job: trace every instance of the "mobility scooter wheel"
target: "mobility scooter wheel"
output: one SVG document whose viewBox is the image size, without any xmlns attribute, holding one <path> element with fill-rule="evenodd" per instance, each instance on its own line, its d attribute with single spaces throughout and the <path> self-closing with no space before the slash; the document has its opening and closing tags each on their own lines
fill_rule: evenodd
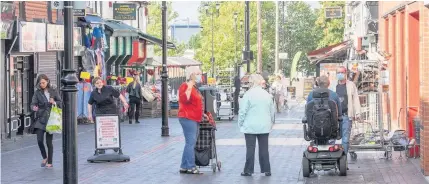
<svg viewBox="0 0 429 184">
<path fill-rule="evenodd" d="M 338 162 L 339 172 L 340 170 L 340 176 L 347 176 L 347 157 L 348 156 L 344 155 L 342 156 L 341 156 Z"/>
<path fill-rule="evenodd" d="M 351 157 L 351 160 L 356 161 L 357 159 L 357 154 L 355 152 L 351 152 L 349 153 Z"/>
<path fill-rule="evenodd" d="M 303 157 L 302 161 L 302 165 L 303 177 L 309 177 L 311 172 L 310 163 L 308 159 L 304 157 Z"/>
</svg>

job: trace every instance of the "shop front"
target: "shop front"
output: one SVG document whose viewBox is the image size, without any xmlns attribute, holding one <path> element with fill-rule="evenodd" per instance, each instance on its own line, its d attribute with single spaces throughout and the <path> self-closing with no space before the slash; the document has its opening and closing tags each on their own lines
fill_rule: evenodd
<svg viewBox="0 0 429 184">
<path fill-rule="evenodd" d="M 30 105 L 32 96 L 34 92 L 36 84 L 35 83 L 37 72 L 42 64 L 38 58 L 46 52 L 46 29 L 47 27 L 45 23 L 29 22 L 24 22 L 22 21 L 17 24 L 17 39 L 11 50 L 10 54 L 6 58 L 6 86 L 10 86 L 6 92 L 7 121 L 6 124 L 7 129 L 7 137 L 12 138 L 16 136 L 16 134 L 23 134 L 31 124 L 31 110 Z"/>
<path fill-rule="evenodd" d="M 109 48 L 106 40 L 104 20 L 100 17 L 95 15 L 86 15 L 88 16 L 78 18 L 77 27 L 81 28 L 84 49 L 82 53 L 81 66 L 80 70 L 90 73 L 94 77 L 100 77 L 106 79 L 107 73 L 106 75 L 105 53 Z"/>
<path fill-rule="evenodd" d="M 1 16 L 0 27 L 0 86 L 6 86 L 6 67 L 7 55 L 9 55 L 9 51 L 12 44 L 16 39 L 15 35 L 13 35 L 13 29 L 15 24 L 14 17 L 14 7 L 12 3 L 2 2 L 0 5 Z M 7 116 L 7 109 L 5 105 L 1 105 L 0 106 L 0 119 L 4 122 L 0 123 L 1 139 L 3 139 L 7 136 L 6 132 L 8 132 L 7 126 L 7 122 L 5 120 Z M 8 101 L 6 97 L 7 88 L 0 88 L 0 104 L 4 104 Z"/>
<path fill-rule="evenodd" d="M 122 66 L 126 66 L 127 62 L 133 57 L 134 42 L 137 40 L 138 42 L 138 30 L 133 27 L 127 25 L 119 21 L 109 20 L 105 20 L 106 32 L 106 38 L 114 43 L 115 38 L 117 38 L 117 48 L 110 51 L 118 50 L 123 52 L 117 52 L 116 57 L 109 58 L 106 63 L 106 67 L 109 74 L 113 76 L 126 76 Z"/>
</svg>

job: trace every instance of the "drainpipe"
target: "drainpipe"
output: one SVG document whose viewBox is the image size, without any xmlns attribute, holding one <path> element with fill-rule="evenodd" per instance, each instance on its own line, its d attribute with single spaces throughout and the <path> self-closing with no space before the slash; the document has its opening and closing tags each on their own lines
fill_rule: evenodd
<svg viewBox="0 0 429 184">
<path fill-rule="evenodd" d="M 139 6 L 137 10 L 138 13 L 137 18 L 137 26 L 140 31 L 140 14 L 141 16 L 140 9 L 142 8 L 142 4 L 139 0 L 138 4 L 139 2 Z"/>
<path fill-rule="evenodd" d="M 100 17 L 103 17 L 103 1 L 100 1 Z"/>
</svg>

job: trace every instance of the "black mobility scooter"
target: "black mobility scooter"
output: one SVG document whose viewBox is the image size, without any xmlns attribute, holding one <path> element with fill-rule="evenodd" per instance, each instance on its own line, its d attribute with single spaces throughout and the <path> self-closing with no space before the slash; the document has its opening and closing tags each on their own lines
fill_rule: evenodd
<svg viewBox="0 0 429 184">
<path fill-rule="evenodd" d="M 338 112 L 337 103 L 329 98 L 330 93 L 328 89 L 315 89 L 312 94 L 313 100 L 306 105 L 305 112 L 305 116 L 302 121 L 304 133 L 304 139 L 311 143 L 303 153 L 302 163 L 303 176 L 308 177 L 315 171 L 336 169 L 335 171 L 339 170 L 341 176 L 347 176 L 347 156 L 344 152 L 341 145 L 328 143 L 331 140 L 341 140 L 341 125 L 342 119 Z"/>
</svg>

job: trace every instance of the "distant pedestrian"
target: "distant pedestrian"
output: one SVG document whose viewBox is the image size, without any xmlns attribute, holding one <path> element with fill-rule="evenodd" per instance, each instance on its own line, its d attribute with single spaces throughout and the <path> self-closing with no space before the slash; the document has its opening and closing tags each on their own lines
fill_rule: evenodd
<svg viewBox="0 0 429 184">
<path fill-rule="evenodd" d="M 142 99 L 141 86 L 139 74 L 136 72 L 132 72 L 134 81 L 128 85 L 126 90 L 129 95 L 129 104 L 130 106 L 128 114 L 129 118 L 129 124 L 133 124 L 132 123 L 133 115 L 135 119 L 135 123 L 140 123 L 139 120 L 139 116 Z"/>
<path fill-rule="evenodd" d="M 88 111 L 89 117 L 87 118 L 91 121 L 93 121 L 94 120 L 92 116 L 92 105 L 96 105 L 95 115 L 103 114 L 114 115 L 118 114 L 118 109 L 115 103 L 115 99 L 113 98 L 119 98 L 123 104 L 126 110 L 129 106 L 124 96 L 120 94 L 120 92 L 112 87 L 110 86 L 106 86 L 100 77 L 95 77 L 93 80 L 93 84 L 95 85 L 95 89 L 91 92 L 91 95 L 88 101 Z"/>
<path fill-rule="evenodd" d="M 195 174 L 199 174 L 199 170 L 196 168 L 195 159 L 195 152 L 194 150 L 197 139 L 198 125 L 202 120 L 203 116 L 205 116 L 203 112 L 203 98 L 201 94 L 197 88 L 196 89 L 196 84 L 201 83 L 202 79 L 202 74 L 200 69 L 196 67 L 187 67 L 186 72 L 187 82 L 183 83 L 179 88 L 179 109 L 178 113 L 179 121 L 182 127 L 185 138 L 185 146 L 183 151 L 181 164 L 180 173 Z"/>
<path fill-rule="evenodd" d="M 42 167 L 52 168 L 53 150 L 53 145 L 52 141 L 53 139 L 53 135 L 46 132 L 46 128 L 49 118 L 51 109 L 53 105 L 57 105 L 60 108 L 62 108 L 62 101 L 57 91 L 53 89 L 49 79 L 45 74 L 42 74 L 38 77 L 36 89 L 37 88 L 32 98 L 31 105 L 32 110 L 36 113 L 34 126 L 34 130 L 37 136 L 37 140 L 40 151 L 43 159 L 41 166 Z M 46 133 L 46 143 L 48 150 L 48 155 L 46 152 L 44 142 L 44 137 Z"/>
<path fill-rule="evenodd" d="M 275 101 L 276 107 L 277 112 L 280 113 L 281 111 L 281 107 L 283 106 L 284 100 L 284 87 L 282 83 L 282 79 L 280 75 L 277 75 L 274 82 L 273 81 L 273 85 L 271 86 L 273 93 Z"/>
<path fill-rule="evenodd" d="M 243 176 L 251 176 L 254 172 L 254 159 L 255 155 L 256 139 L 258 139 L 259 151 L 259 160 L 261 169 L 261 173 L 265 173 L 266 176 L 271 176 L 271 170 L 269 158 L 268 143 L 269 134 L 272 128 L 274 121 L 275 110 L 274 103 L 272 99 L 272 95 L 262 88 L 264 80 L 260 74 L 252 74 L 249 79 L 250 88 L 244 95 L 241 101 L 241 105 L 239 110 L 238 123 L 241 132 L 245 134 L 246 146 L 246 161 L 244 171 L 240 174 Z"/>
</svg>

